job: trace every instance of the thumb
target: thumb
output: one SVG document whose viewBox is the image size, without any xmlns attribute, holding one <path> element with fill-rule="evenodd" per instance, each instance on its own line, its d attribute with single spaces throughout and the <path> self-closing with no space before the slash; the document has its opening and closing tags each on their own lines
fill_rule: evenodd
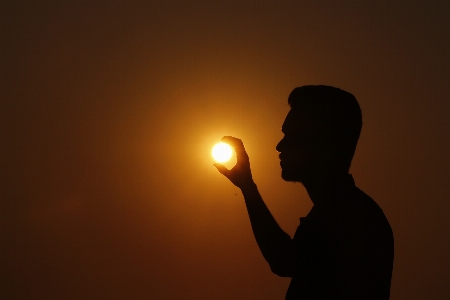
<svg viewBox="0 0 450 300">
<path fill-rule="evenodd" d="M 227 177 L 229 170 L 223 165 L 219 163 L 214 163 L 213 165 L 215 166 L 220 173 Z"/>
</svg>

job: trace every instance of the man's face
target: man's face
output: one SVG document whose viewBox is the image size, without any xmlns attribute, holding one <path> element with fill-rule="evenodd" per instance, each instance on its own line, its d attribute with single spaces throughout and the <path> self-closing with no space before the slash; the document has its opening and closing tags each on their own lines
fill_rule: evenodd
<svg viewBox="0 0 450 300">
<path fill-rule="evenodd" d="M 319 122 L 317 118 L 303 112 L 291 110 L 286 117 L 282 127 L 282 131 L 284 135 L 283 139 L 277 144 L 276 149 L 279 153 L 280 163 L 282 170 L 282 178 L 287 181 L 293 181 L 302 182 L 310 177 L 319 175 L 325 171 L 327 164 L 327 160 L 329 149 L 325 142 L 325 138 L 326 128 L 325 124 Z"/>
</svg>

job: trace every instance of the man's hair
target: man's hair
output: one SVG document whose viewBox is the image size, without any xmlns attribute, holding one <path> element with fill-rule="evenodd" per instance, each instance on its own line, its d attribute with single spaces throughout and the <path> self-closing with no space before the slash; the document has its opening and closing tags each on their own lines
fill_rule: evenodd
<svg viewBox="0 0 450 300">
<path fill-rule="evenodd" d="M 315 86 L 311 85 L 294 88 L 289 96 L 288 101 L 292 111 L 305 112 L 313 118 L 325 126 L 327 133 L 320 138 L 328 139 L 335 146 L 339 156 L 346 164 L 349 167 L 355 151 L 362 127 L 362 116 L 360 107 L 355 97 L 350 93 L 335 87 L 320 85 Z"/>
</svg>

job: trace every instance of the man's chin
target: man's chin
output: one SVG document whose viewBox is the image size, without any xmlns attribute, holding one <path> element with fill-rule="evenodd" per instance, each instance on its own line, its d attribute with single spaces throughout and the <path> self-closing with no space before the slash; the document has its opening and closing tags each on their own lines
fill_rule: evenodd
<svg viewBox="0 0 450 300">
<path fill-rule="evenodd" d="M 292 170 L 282 169 L 281 174 L 282 179 L 289 182 L 301 182 L 304 180 L 302 180 L 304 176 L 298 172 L 296 172 Z"/>
</svg>

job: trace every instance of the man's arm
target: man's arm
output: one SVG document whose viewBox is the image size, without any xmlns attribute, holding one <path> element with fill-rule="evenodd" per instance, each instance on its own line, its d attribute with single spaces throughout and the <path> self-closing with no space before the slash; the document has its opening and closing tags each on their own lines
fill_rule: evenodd
<svg viewBox="0 0 450 300">
<path fill-rule="evenodd" d="M 249 158 L 241 140 L 230 136 L 225 136 L 222 141 L 229 144 L 234 147 L 237 157 L 237 162 L 235 166 L 229 170 L 218 162 L 213 165 L 235 185 L 241 189 L 244 197 L 252 228 L 257 243 L 264 257 L 269 264 L 274 273 L 280 276 L 291 277 L 293 264 L 294 252 L 290 236 L 283 231 L 274 218 L 265 204 L 253 180 L 251 172 Z"/>
</svg>

